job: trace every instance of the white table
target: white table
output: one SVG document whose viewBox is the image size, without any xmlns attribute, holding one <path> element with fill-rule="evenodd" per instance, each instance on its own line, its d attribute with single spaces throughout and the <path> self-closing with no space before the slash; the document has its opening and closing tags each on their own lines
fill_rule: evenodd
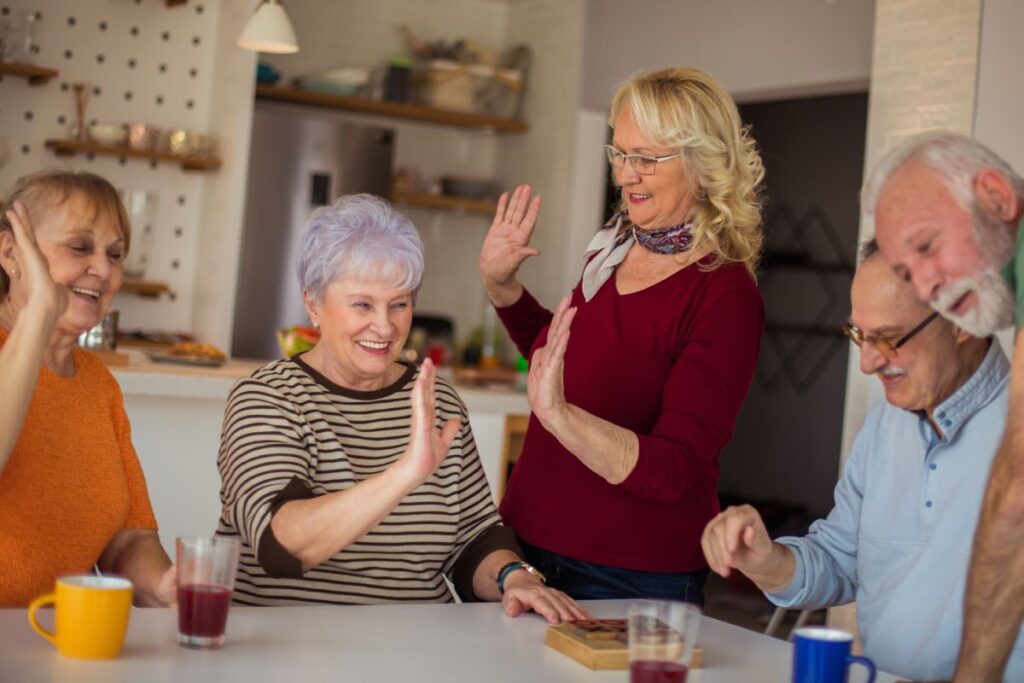
<svg viewBox="0 0 1024 683">
<path fill-rule="evenodd" d="M 113 661 L 79 661 L 58 656 L 54 647 L 30 630 L 24 610 L 0 609 L 0 681 L 23 683 L 70 681 L 77 683 L 159 682 L 188 683 L 260 683 L 455 682 L 482 683 L 525 682 L 628 681 L 628 671 L 595 672 L 544 645 L 546 623 L 534 615 L 506 619 L 497 603 L 461 605 L 395 605 L 364 607 L 325 607 L 231 608 L 225 647 L 218 651 L 192 651 L 176 645 L 176 611 L 172 609 L 134 609 L 122 657 Z M 691 674 L 688 683 L 784 683 L 790 679 L 790 644 L 712 619 L 703 619 L 699 640 L 706 667 Z M 625 616 L 628 601 L 593 601 L 584 603 L 595 616 L 609 618 Z M 850 683 L 866 680 L 856 666 Z M 897 679 L 879 674 L 878 683 L 889 683 Z M 42 621 L 49 626 L 52 616 L 43 612 Z"/>
</svg>

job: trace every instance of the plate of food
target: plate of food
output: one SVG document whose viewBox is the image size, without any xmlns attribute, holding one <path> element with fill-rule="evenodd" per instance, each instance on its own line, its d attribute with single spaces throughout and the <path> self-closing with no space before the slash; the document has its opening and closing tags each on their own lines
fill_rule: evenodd
<svg viewBox="0 0 1024 683">
<path fill-rule="evenodd" d="M 170 346 L 165 352 L 147 354 L 151 361 L 158 362 L 207 367 L 219 367 L 225 363 L 227 359 L 225 354 L 218 348 L 212 344 L 191 342 L 182 342 Z"/>
</svg>

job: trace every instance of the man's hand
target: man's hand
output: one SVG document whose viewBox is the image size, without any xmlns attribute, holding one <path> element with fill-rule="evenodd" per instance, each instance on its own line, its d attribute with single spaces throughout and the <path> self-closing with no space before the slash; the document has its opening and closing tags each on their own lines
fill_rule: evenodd
<svg viewBox="0 0 1024 683">
<path fill-rule="evenodd" d="M 737 569 L 754 581 L 762 590 L 770 592 L 780 590 L 790 582 L 795 572 L 795 560 L 791 551 L 771 540 L 760 516 L 754 508 L 748 505 L 728 508 L 706 525 L 702 538 L 702 547 L 711 570 L 726 578 L 733 569 Z"/>
</svg>

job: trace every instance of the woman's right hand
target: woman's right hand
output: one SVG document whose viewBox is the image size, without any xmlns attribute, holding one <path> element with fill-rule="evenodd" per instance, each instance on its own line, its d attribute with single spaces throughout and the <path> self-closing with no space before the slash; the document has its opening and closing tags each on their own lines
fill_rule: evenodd
<svg viewBox="0 0 1024 683">
<path fill-rule="evenodd" d="M 7 210 L 7 217 L 12 226 L 16 245 L 20 254 L 20 266 L 22 271 L 18 276 L 24 278 L 30 308 L 38 306 L 49 314 L 52 321 L 56 321 L 68 307 L 67 289 L 55 283 L 50 274 L 48 264 L 38 246 L 33 228 L 26 207 L 19 201 L 15 201 L 12 209 Z"/>
<path fill-rule="evenodd" d="M 507 192 L 501 195 L 494 220 L 485 238 L 479 260 L 479 266 L 483 282 L 489 293 L 514 284 L 515 274 L 527 257 L 538 255 L 539 251 L 529 245 L 542 199 L 539 195 L 530 200 L 531 190 L 530 185 L 519 185 L 509 197 Z"/>
<path fill-rule="evenodd" d="M 423 362 L 412 392 L 412 428 L 410 442 L 399 462 L 406 468 L 416 487 L 427 480 L 445 458 L 461 425 L 458 419 L 449 419 L 440 430 L 435 428 L 436 414 L 434 386 L 436 370 L 431 360 L 427 358 Z"/>
</svg>

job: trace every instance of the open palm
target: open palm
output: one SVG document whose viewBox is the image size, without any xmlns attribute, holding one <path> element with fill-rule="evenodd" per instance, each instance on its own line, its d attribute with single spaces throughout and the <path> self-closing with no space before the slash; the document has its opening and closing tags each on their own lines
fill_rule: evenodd
<svg viewBox="0 0 1024 683">
<path fill-rule="evenodd" d="M 418 481 L 426 481 L 445 458 L 460 427 L 460 421 L 456 419 L 449 419 L 440 430 L 435 428 L 436 412 L 434 386 L 436 370 L 430 359 L 425 359 L 412 391 L 412 430 L 410 442 L 403 456 L 408 462 Z"/>
<path fill-rule="evenodd" d="M 485 238 L 479 260 L 479 268 L 485 284 L 504 285 L 510 282 L 525 259 L 539 254 L 539 251 L 529 245 L 542 199 L 539 195 L 530 200 L 531 190 L 530 185 L 519 185 L 509 197 L 508 193 L 503 193 L 499 200 L 494 220 Z"/>
<path fill-rule="evenodd" d="M 6 215 L 12 227 L 28 298 L 30 302 L 36 302 L 50 312 L 53 320 L 58 319 L 68 307 L 67 289 L 56 284 L 50 275 L 48 263 L 39 248 L 33 227 L 26 208 L 20 201 L 16 201 Z"/>
<path fill-rule="evenodd" d="M 570 297 L 564 297 L 556 308 L 548 333 L 546 344 L 535 351 L 531 360 L 528 382 L 528 401 L 532 412 L 545 427 L 551 431 L 550 425 L 565 413 L 567 406 L 564 389 L 564 358 L 570 334 L 571 324 L 577 309 L 570 307 Z"/>
</svg>

